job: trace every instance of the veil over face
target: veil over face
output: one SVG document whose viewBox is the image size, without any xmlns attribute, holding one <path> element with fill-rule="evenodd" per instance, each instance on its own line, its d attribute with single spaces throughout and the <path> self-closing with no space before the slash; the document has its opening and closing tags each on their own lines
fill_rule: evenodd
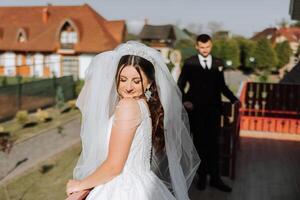
<svg viewBox="0 0 300 200">
<path fill-rule="evenodd" d="M 101 53 L 93 59 L 86 72 L 85 83 L 83 88 L 79 95 L 76 104 L 82 113 L 81 137 L 82 141 L 82 152 L 73 173 L 74 179 L 83 179 L 97 169 L 107 157 L 109 138 L 107 131 L 109 118 L 111 117 L 119 100 L 116 87 L 115 78 L 118 64 L 121 57 L 125 55 L 134 55 L 142 57 L 146 59 L 152 63 L 155 69 L 155 78 L 160 100 L 164 110 L 164 123 L 165 151 L 152 155 L 152 169 L 163 181 L 173 193 L 178 200 L 189 199 L 188 194 L 188 189 L 190 186 L 200 162 L 200 160 L 192 141 L 189 130 L 188 116 L 182 104 L 182 95 L 176 83 L 172 77 L 160 53 L 154 49 L 137 42 L 132 41 L 119 45 L 115 50 Z"/>
</svg>

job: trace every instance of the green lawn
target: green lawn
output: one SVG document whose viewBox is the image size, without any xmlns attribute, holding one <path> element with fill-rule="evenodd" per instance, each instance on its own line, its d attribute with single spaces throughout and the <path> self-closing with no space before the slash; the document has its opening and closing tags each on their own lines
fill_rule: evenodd
<svg viewBox="0 0 300 200">
<path fill-rule="evenodd" d="M 5 185 L 0 186 L 0 199 L 3 200 L 62 200 L 66 199 L 65 188 L 66 184 L 68 180 L 72 178 L 72 173 L 73 169 L 76 164 L 79 154 L 81 150 L 81 145 L 82 144 L 78 143 L 65 151 L 51 158 L 32 169 L 27 172 L 23 175 L 16 178 L 10 181 Z"/>
<path fill-rule="evenodd" d="M 49 114 L 49 116 L 53 118 L 53 120 L 49 122 L 41 122 L 36 126 L 29 128 L 22 128 L 22 124 L 21 124 L 15 119 L 0 124 L 4 129 L 5 131 L 9 131 L 11 133 L 11 137 L 10 139 L 17 143 L 21 142 L 29 138 L 41 133 L 46 130 L 58 127 L 75 118 L 80 116 L 80 114 L 79 110 L 73 109 L 67 113 L 61 114 L 60 114 L 58 110 L 53 108 L 46 109 L 46 110 Z M 36 120 L 34 116 L 34 114 L 30 114 L 30 119 Z"/>
</svg>

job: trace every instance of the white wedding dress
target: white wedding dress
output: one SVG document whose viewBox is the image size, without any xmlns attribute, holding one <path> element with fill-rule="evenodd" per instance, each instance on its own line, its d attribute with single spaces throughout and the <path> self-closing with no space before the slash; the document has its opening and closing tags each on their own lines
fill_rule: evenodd
<svg viewBox="0 0 300 200">
<path fill-rule="evenodd" d="M 135 133 L 127 160 L 121 174 L 115 177 L 110 181 L 94 188 L 89 194 L 86 200 L 175 200 L 175 198 L 164 184 L 150 169 L 150 161 L 152 141 L 152 125 L 149 110 L 148 112 L 148 107 L 143 100 L 137 100 L 141 113 L 141 121 Z M 109 140 L 111 130 L 114 117 L 113 115 L 109 120 L 108 139 Z"/>
</svg>

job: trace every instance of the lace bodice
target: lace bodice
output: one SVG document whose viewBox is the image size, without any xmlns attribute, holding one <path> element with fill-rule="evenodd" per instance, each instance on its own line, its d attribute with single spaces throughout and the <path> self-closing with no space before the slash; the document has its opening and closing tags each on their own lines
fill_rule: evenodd
<svg viewBox="0 0 300 200">
<path fill-rule="evenodd" d="M 140 123 L 136 130 L 136 132 L 131 145 L 128 157 L 123 170 L 123 173 L 130 172 L 139 173 L 143 173 L 150 170 L 150 162 L 152 143 L 152 124 L 150 114 L 147 106 L 144 100 L 141 99 L 137 101 L 140 109 L 141 114 L 141 118 Z M 111 132 L 112 125 L 114 120 L 114 116 L 112 116 L 110 120 L 109 128 L 108 131 Z"/>
</svg>

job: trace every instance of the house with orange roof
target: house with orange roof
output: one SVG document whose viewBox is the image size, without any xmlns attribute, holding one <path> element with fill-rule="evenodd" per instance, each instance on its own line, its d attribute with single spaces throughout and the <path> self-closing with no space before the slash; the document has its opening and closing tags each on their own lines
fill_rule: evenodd
<svg viewBox="0 0 300 200">
<path fill-rule="evenodd" d="M 75 79 L 84 78 L 84 73 L 92 58 L 97 54 L 101 52 L 113 49 L 124 40 L 126 32 L 125 20 L 113 21 L 108 21 L 94 10 L 87 4 L 77 6 L 56 6 L 52 5 L 42 6 L 18 7 L 0 7 L 0 75 L 11 76 L 28 76 L 45 77 L 73 75 Z"/>
<path fill-rule="evenodd" d="M 267 28 L 262 31 L 255 34 L 251 39 L 256 40 L 263 38 L 269 39 L 274 46 L 277 44 L 275 43 L 280 43 L 284 41 L 288 41 L 292 50 L 293 50 L 294 54 L 296 53 L 300 44 L 300 28 L 298 27 L 291 27 L 277 28 L 273 27 L 275 28 Z"/>
<path fill-rule="evenodd" d="M 292 50 L 293 50 L 294 54 L 297 53 L 298 48 L 300 44 L 300 28 L 298 27 L 290 27 L 288 28 L 281 28 L 277 30 L 276 34 L 275 38 L 276 37 L 275 41 L 276 43 L 280 43 L 284 41 L 288 41 Z"/>
</svg>

